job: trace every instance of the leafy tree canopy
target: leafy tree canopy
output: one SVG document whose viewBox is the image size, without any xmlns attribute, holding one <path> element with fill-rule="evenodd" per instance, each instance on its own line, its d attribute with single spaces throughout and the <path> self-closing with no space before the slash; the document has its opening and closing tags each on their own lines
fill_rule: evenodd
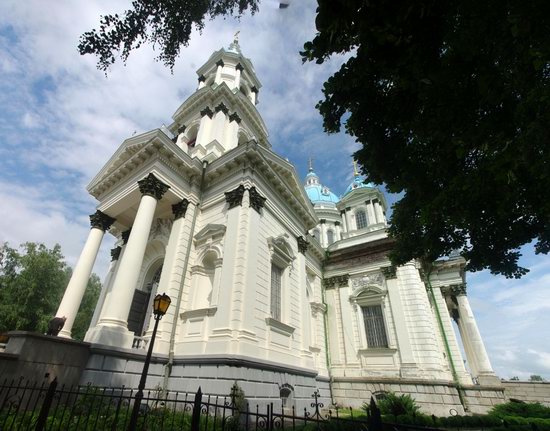
<svg viewBox="0 0 550 431">
<path fill-rule="evenodd" d="M 98 69 L 105 71 L 115 62 L 117 52 L 125 63 L 132 50 L 139 47 L 145 42 L 149 42 L 161 49 L 157 59 L 172 69 L 181 47 L 188 45 L 193 28 L 203 30 L 205 16 L 212 18 L 222 15 L 242 15 L 245 11 L 249 10 L 253 13 L 257 12 L 259 0 L 133 0 L 132 8 L 124 12 L 123 17 L 117 14 L 101 16 L 99 30 L 92 30 L 83 34 L 78 47 L 80 54 L 94 54 L 98 56 Z"/>
<path fill-rule="evenodd" d="M 304 46 L 303 60 L 321 63 L 334 54 L 348 53 L 350 57 L 323 86 L 324 98 L 318 105 L 327 132 L 338 132 L 343 122 L 348 133 L 363 145 L 355 155 L 371 182 L 387 185 L 388 191 L 404 195 L 393 209 L 390 233 L 397 243 L 391 258 L 396 265 L 417 257 L 431 262 L 458 249 L 468 261 L 468 269 L 473 271 L 489 268 L 491 272 L 519 278 L 528 271 L 518 265 L 519 247 L 534 240 L 536 253 L 550 252 L 550 148 L 548 144 L 550 117 L 550 3 L 542 0 L 489 1 L 383 0 L 318 0 L 316 23 L 318 35 Z M 203 28 L 205 16 L 229 15 L 257 10 L 258 0 L 194 0 L 162 1 L 136 0 L 123 17 L 108 15 L 101 18 L 99 29 L 83 34 L 78 48 L 82 54 L 93 53 L 99 56 L 98 68 L 106 71 L 118 51 L 124 61 L 132 50 L 147 40 L 160 47 L 159 59 L 171 68 L 182 44 L 187 46 L 192 27 Z"/>
<path fill-rule="evenodd" d="M 52 249 L 48 249 L 44 244 L 30 243 L 23 244 L 20 252 L 5 243 L 0 246 L 0 333 L 12 330 L 20 330 L 45 332 L 49 321 L 54 315 L 56 311 L 71 275 L 71 270 L 66 264 L 59 245 L 55 245 Z M 82 340 L 90 322 L 101 287 L 98 277 L 94 273 L 91 277 L 73 327 L 73 338 Z"/>
<path fill-rule="evenodd" d="M 403 198 L 393 206 L 390 233 L 396 240 L 396 247 L 391 256 L 393 263 L 402 264 L 413 258 L 424 258 L 431 261 L 458 249 L 468 261 L 468 269 L 474 271 L 488 268 L 494 273 L 519 278 L 528 271 L 518 266 L 519 247 L 534 240 L 536 253 L 548 253 L 550 246 L 550 3 L 543 1 L 456 1 L 318 0 L 317 36 L 304 47 L 303 60 L 321 63 L 332 55 L 350 52 L 350 58 L 323 86 L 324 99 L 318 104 L 327 132 L 337 132 L 345 121 L 345 130 L 363 145 L 355 156 L 362 165 L 369 181 L 385 184 L 390 192 L 403 194 Z"/>
</svg>

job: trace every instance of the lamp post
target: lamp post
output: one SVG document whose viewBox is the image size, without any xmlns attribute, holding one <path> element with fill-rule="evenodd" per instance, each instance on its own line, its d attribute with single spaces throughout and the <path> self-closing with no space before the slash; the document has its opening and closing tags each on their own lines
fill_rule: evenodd
<svg viewBox="0 0 550 431">
<path fill-rule="evenodd" d="M 137 393 L 136 394 L 131 418 L 128 427 L 128 431 L 135 431 L 136 429 L 140 406 L 143 396 L 143 392 L 145 385 L 149 367 L 151 357 L 159 321 L 165 314 L 171 302 L 170 296 L 163 294 L 157 294 L 153 303 L 153 311 L 155 322 L 153 331 L 149 345 Z"/>
</svg>

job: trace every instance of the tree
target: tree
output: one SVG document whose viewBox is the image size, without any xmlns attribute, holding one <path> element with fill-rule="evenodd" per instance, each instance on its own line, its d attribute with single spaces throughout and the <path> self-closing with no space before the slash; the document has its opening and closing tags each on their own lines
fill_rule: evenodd
<svg viewBox="0 0 550 431">
<path fill-rule="evenodd" d="M 196 27 L 200 32 L 204 27 L 204 20 L 207 15 L 212 19 L 220 15 L 234 15 L 239 16 L 249 9 L 253 13 L 257 12 L 259 0 L 181 0 L 177 1 L 169 0 L 133 0 L 131 9 L 125 11 L 121 18 L 118 14 L 102 16 L 100 20 L 99 30 L 92 30 L 83 34 L 78 47 L 80 54 L 94 54 L 98 56 L 98 69 L 105 71 L 116 61 L 115 54 L 119 52 L 122 60 L 126 61 L 131 51 L 139 47 L 145 42 L 149 42 L 161 49 L 157 59 L 172 69 L 182 46 L 188 45 L 192 30 Z"/>
<path fill-rule="evenodd" d="M 529 379 L 529 381 L 534 382 L 543 382 L 544 380 L 544 378 L 542 376 L 538 375 L 531 375 Z"/>
<path fill-rule="evenodd" d="M 44 333 L 50 320 L 54 315 L 62 297 L 71 275 L 71 270 L 66 264 L 59 245 L 55 245 L 52 249 L 48 249 L 44 244 L 30 243 L 23 244 L 21 252 L 11 247 L 7 243 L 0 245 L 0 333 L 12 330 L 34 331 Z M 92 274 L 73 328 L 73 336 L 77 339 L 82 339 L 90 321 L 101 287 L 98 277 Z"/>
<path fill-rule="evenodd" d="M 431 261 L 458 249 L 468 261 L 468 269 L 474 271 L 488 268 L 494 273 L 519 278 L 528 271 L 518 266 L 519 247 L 534 240 L 536 253 L 550 252 L 550 40 L 550 4 L 541 0 L 504 2 L 492 0 L 483 2 L 465 0 L 450 2 L 430 0 L 406 1 L 318 0 L 316 24 L 318 33 L 312 41 L 306 43 L 302 54 L 305 61 L 322 62 L 334 54 L 351 53 L 349 59 L 323 86 L 324 99 L 318 104 L 327 132 L 338 132 L 343 121 L 347 132 L 363 145 L 355 155 L 367 175 L 367 180 L 386 185 L 390 192 L 403 194 L 402 199 L 394 205 L 389 234 L 397 241 L 390 257 L 395 264 L 402 264 L 415 257 Z"/>
<path fill-rule="evenodd" d="M 528 270 L 517 265 L 521 246 L 534 240 L 536 253 L 548 253 L 550 249 L 550 125 L 550 3 L 543 1 L 458 1 L 318 0 L 316 23 L 318 35 L 304 46 L 303 60 L 321 63 L 333 55 L 348 53 L 349 58 L 323 86 L 324 99 L 317 104 L 327 132 L 338 132 L 344 122 L 346 131 L 363 146 L 355 155 L 369 181 L 385 185 L 390 192 L 403 194 L 394 206 L 389 234 L 395 239 L 395 247 L 390 256 L 394 264 L 402 264 L 414 258 L 431 261 L 458 249 L 468 261 L 467 269 L 474 271 L 488 268 L 494 273 L 519 278 Z M 181 45 L 187 45 L 192 25 L 202 28 L 204 18 L 257 9 L 257 1 L 249 0 L 155 2 L 136 0 L 123 17 L 109 15 L 102 18 L 99 29 L 83 34 L 79 47 L 81 54 L 93 53 L 99 56 L 98 68 L 106 71 L 120 49 L 123 61 L 133 49 L 146 40 L 161 46 L 160 60 L 172 68 Z"/>
</svg>

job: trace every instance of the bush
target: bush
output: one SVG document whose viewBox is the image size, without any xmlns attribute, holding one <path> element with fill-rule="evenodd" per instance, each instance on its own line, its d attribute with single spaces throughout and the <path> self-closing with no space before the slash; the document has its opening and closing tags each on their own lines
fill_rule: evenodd
<svg viewBox="0 0 550 431">
<path fill-rule="evenodd" d="M 386 394 L 384 399 L 378 401 L 377 405 L 383 415 L 392 415 L 396 417 L 404 415 L 411 416 L 417 416 L 419 413 L 419 409 L 414 398 L 407 394 L 399 395 L 390 392 Z M 366 402 L 363 406 L 364 410 L 368 411 L 368 405 Z"/>
<path fill-rule="evenodd" d="M 528 418 L 537 418 L 550 419 L 550 408 L 538 403 L 509 402 L 507 403 L 494 406 L 489 413 L 490 416 L 503 417 L 508 416 Z"/>
</svg>

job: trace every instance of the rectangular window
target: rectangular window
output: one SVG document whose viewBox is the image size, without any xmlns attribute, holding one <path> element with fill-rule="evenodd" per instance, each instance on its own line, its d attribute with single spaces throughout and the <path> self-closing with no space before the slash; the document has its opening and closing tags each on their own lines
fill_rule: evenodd
<svg viewBox="0 0 550 431">
<path fill-rule="evenodd" d="M 282 283 L 283 269 L 282 269 L 274 264 L 272 264 L 271 271 L 271 302 L 270 309 L 272 318 L 281 321 L 281 309 L 282 287 Z"/>
<path fill-rule="evenodd" d="M 361 307 L 363 314 L 367 342 L 368 348 L 387 348 L 388 346 L 383 314 L 381 305 L 374 305 Z"/>
<path fill-rule="evenodd" d="M 362 229 L 366 227 L 367 227 L 367 220 L 365 212 L 362 210 L 360 210 L 355 213 L 355 214 L 357 229 Z"/>
</svg>

